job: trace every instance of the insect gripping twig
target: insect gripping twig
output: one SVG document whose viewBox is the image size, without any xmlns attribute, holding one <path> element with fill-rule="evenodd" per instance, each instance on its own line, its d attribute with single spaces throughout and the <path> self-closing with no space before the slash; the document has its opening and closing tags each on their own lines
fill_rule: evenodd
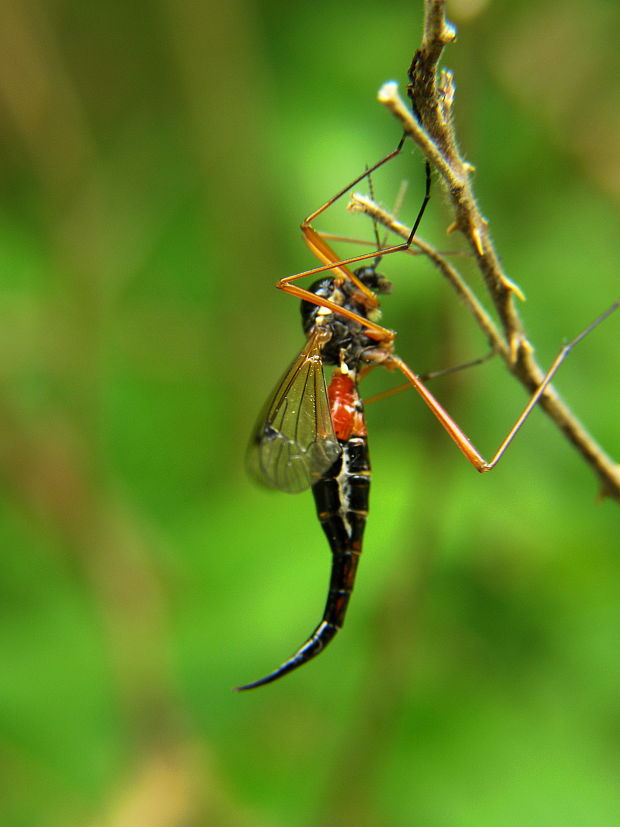
<svg viewBox="0 0 620 827">
<path fill-rule="evenodd" d="M 385 84 L 379 97 L 403 123 L 405 133 L 395 148 L 314 210 L 300 225 L 305 241 L 320 265 L 279 279 L 276 287 L 301 301 L 301 319 L 306 342 L 266 402 L 247 450 L 249 471 L 263 485 L 290 493 L 312 489 L 317 514 L 333 556 L 327 600 L 320 623 L 293 655 L 261 679 L 236 688 L 242 692 L 269 684 L 312 660 L 330 643 L 344 623 L 360 559 L 369 504 L 371 471 L 364 411 L 358 383 L 378 366 L 400 372 L 474 469 L 484 473 L 494 468 L 536 404 L 541 403 L 599 473 L 605 492 L 620 498 L 620 471 L 584 431 L 551 388 L 552 379 L 571 349 L 620 305 L 618 301 L 562 348 L 545 374 L 534 361 L 512 298 L 520 292 L 502 271 L 485 222 L 477 207 L 469 181 L 471 168 L 460 157 L 449 115 L 454 93 L 444 72 L 441 87 L 436 79 L 437 63 L 443 46 L 454 38 L 454 30 L 446 23 L 442 3 L 428 0 L 425 36 L 409 70 L 411 113 L 398 95 L 395 84 Z M 396 333 L 379 322 L 380 296 L 391 291 L 391 281 L 377 269 L 394 255 L 411 253 L 414 247 L 433 261 L 467 305 L 494 348 L 531 393 L 529 401 L 492 456 L 487 461 L 419 376 L 395 351 Z M 343 259 L 328 242 L 329 236 L 314 227 L 315 220 L 362 181 L 399 155 L 408 135 L 420 145 L 426 156 L 426 185 L 413 227 L 406 229 L 368 199 L 353 195 L 354 208 L 370 214 L 405 241 L 386 247 L 375 232 L 376 249 Z M 439 252 L 415 236 L 431 196 L 431 163 L 439 171 L 450 191 L 456 215 L 455 226 L 467 237 L 501 319 L 505 335 L 501 334 L 456 270 Z M 307 288 L 300 283 L 309 276 L 320 276 Z M 325 384 L 325 367 L 332 371 L 329 386 Z"/>
<path fill-rule="evenodd" d="M 454 41 L 456 34 L 454 27 L 446 20 L 444 0 L 426 0 L 423 42 L 415 55 L 410 70 L 409 94 L 413 103 L 413 113 L 400 96 L 395 83 L 387 83 L 379 91 L 379 99 L 401 123 L 406 134 L 417 144 L 443 181 L 454 211 L 455 219 L 451 229 L 459 230 L 467 241 L 503 327 L 503 337 L 494 327 L 492 332 L 478 315 L 477 320 L 492 345 L 505 361 L 509 370 L 530 393 L 541 385 L 546 374 L 534 357 L 534 347 L 527 338 L 514 301 L 515 295 L 522 298 L 520 291 L 504 272 L 488 228 L 488 223 L 479 210 L 471 183 L 472 166 L 463 160 L 458 146 L 452 116 L 455 94 L 451 73 L 437 68 L 444 47 Z M 540 405 L 593 469 L 601 482 L 601 494 L 620 500 L 620 467 L 587 432 L 552 387 L 548 387 L 539 400 Z M 374 205 L 361 208 L 405 238 L 407 230 Z M 617 302 L 596 321 L 601 320 L 618 307 Z M 436 259 L 435 263 L 443 270 L 451 266 Z"/>
</svg>

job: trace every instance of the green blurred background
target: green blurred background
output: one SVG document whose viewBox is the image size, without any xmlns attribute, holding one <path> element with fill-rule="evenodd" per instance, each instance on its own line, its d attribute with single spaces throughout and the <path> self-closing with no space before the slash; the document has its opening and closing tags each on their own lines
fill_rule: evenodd
<svg viewBox="0 0 620 827">
<path fill-rule="evenodd" d="M 302 218 L 398 142 L 398 126 L 374 99 L 385 79 L 403 80 L 421 31 L 422 2 L 331 0 L 304 3 L 180 0 L 0 0 L 1 197 L 0 214 L 0 824 L 192 827 L 196 825 L 614 825 L 620 822 L 620 565 L 617 503 L 598 501 L 595 477 L 547 419 L 537 411 L 495 473 L 479 478 L 412 394 L 403 393 L 368 408 L 374 479 L 365 553 L 346 628 L 320 659 L 277 684 L 240 696 L 229 689 L 267 673 L 307 637 L 323 610 L 330 560 L 309 493 L 294 497 L 258 490 L 246 477 L 242 461 L 248 434 L 268 392 L 303 343 L 296 301 L 272 288 L 276 278 L 314 265 L 297 229 Z M 611 0 L 492 3 L 458 0 L 449 9 L 460 36 L 443 61 L 455 71 L 457 124 L 464 153 L 477 166 L 475 188 L 508 272 L 529 297 L 522 314 L 542 363 L 618 296 L 620 169 L 619 5 Z M 484 354 L 486 342 L 428 261 L 394 256 L 383 265 L 397 285 L 384 303 L 385 323 L 399 332 L 399 353 L 422 373 Z M 618 318 L 612 318 L 575 351 L 556 384 L 596 438 L 616 457 L 620 455 Z M 491 454 L 525 398 L 497 362 L 432 386 L 483 451 Z M 409 149 L 374 180 L 375 196 L 389 207 L 403 178 L 410 181 L 402 220 L 414 218 L 424 181 L 421 157 Z M 459 249 L 444 194 L 438 183 L 420 234 L 444 249 Z M 320 227 L 369 238 L 372 227 L 336 204 Z M 388 374 L 372 376 L 371 393 L 395 382 Z M 467 259 L 456 260 L 478 290 L 480 284 Z"/>
</svg>

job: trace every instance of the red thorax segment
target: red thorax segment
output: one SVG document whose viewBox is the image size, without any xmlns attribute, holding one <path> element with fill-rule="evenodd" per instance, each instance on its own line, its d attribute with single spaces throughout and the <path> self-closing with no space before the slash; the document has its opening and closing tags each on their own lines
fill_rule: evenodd
<svg viewBox="0 0 620 827">
<path fill-rule="evenodd" d="M 328 390 L 331 414 L 334 430 L 338 439 L 346 441 L 352 436 L 367 436 L 362 407 L 355 381 L 350 374 L 344 374 L 337 370 L 333 374 Z"/>
</svg>

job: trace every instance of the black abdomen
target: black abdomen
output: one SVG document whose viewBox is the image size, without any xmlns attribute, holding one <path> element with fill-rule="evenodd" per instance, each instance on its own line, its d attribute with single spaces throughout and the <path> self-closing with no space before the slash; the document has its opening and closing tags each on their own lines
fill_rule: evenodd
<svg viewBox="0 0 620 827">
<path fill-rule="evenodd" d="M 347 440 L 341 440 L 342 454 L 325 475 L 313 486 L 313 490 L 318 516 L 329 543 L 333 558 L 330 585 L 323 620 L 339 628 L 343 625 L 348 603 L 353 587 L 362 544 L 368 509 L 370 482 L 370 463 L 366 436 L 352 436 Z"/>
</svg>

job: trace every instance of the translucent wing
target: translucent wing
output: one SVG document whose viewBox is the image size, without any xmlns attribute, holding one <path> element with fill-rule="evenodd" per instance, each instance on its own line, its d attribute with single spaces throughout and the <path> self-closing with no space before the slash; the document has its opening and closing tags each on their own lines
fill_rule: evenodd
<svg viewBox="0 0 620 827">
<path fill-rule="evenodd" d="M 264 485 L 291 493 L 297 493 L 312 485 L 333 463 L 342 452 L 333 428 L 323 370 L 321 352 L 321 334 L 317 333 L 310 338 L 306 346 L 288 369 L 265 406 L 252 437 L 248 452 L 248 467 L 251 474 Z"/>
</svg>

